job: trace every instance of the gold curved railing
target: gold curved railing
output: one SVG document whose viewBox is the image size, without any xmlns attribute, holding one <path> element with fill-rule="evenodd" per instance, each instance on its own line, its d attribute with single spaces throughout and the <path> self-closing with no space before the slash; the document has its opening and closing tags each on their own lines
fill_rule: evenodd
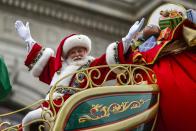
<svg viewBox="0 0 196 131">
<path fill-rule="evenodd" d="M 21 111 L 34 107 L 35 105 L 39 105 L 43 102 L 47 102 L 49 106 L 45 107 L 41 106 L 42 110 L 41 119 L 33 121 L 24 125 L 23 126 L 23 127 L 28 126 L 33 123 L 36 122 L 42 122 L 44 123 L 39 126 L 39 130 L 41 131 L 43 127 L 48 127 L 48 129 L 52 130 L 52 127 L 56 119 L 57 115 L 57 113 L 55 109 L 58 108 L 62 107 L 62 106 L 64 102 L 63 95 L 54 98 L 54 93 L 58 91 L 59 90 L 65 90 L 71 92 L 77 93 L 77 92 L 85 90 L 89 88 L 92 88 L 104 86 L 105 83 L 112 78 L 112 79 L 116 81 L 114 83 L 108 86 L 114 86 L 119 85 L 117 86 L 130 85 L 151 84 L 156 84 L 157 80 L 154 73 L 151 69 L 144 66 L 139 65 L 127 64 L 118 64 L 114 65 L 105 65 L 87 68 L 82 69 L 67 75 L 63 77 L 55 83 L 55 84 L 51 89 L 49 93 L 49 100 L 47 101 L 41 100 L 29 106 L 17 111 L 4 114 L 0 114 L 0 118 L 15 114 Z M 0 124 L 0 129 L 3 131 L 18 130 L 20 129 L 19 125 L 15 125 L 11 126 L 11 124 L 7 122 L 3 122 L 1 123 Z M 68 77 L 72 77 L 75 84 L 75 85 L 71 86 L 67 86 L 61 85 L 61 82 Z M 58 105 L 54 101 L 54 99 L 57 99 L 61 101 Z M 6 128 L 3 127 L 6 125 Z"/>
</svg>

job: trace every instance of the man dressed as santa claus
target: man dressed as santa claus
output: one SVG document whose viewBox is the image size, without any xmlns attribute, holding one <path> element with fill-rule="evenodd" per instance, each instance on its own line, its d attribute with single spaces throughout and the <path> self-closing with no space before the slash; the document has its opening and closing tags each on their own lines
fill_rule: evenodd
<svg viewBox="0 0 196 131">
<path fill-rule="evenodd" d="M 121 41 L 112 43 L 107 47 L 105 55 L 104 53 L 100 58 L 95 58 L 89 55 L 91 48 L 91 41 L 89 37 L 85 35 L 79 34 L 73 34 L 65 37 L 60 43 L 55 56 L 53 50 L 49 48 L 44 48 L 33 39 L 30 33 L 29 25 L 28 21 L 25 26 L 22 21 L 15 21 L 15 27 L 19 36 L 24 40 L 27 45 L 28 54 L 25 61 L 25 64 L 29 69 L 34 76 L 39 78 L 39 80 L 45 83 L 50 85 L 50 87 L 55 86 L 53 85 L 63 77 L 76 71 L 88 67 L 92 67 L 102 65 L 116 64 L 120 63 L 121 56 L 117 55 L 120 53 L 125 54 L 129 48 L 132 43 L 131 41 L 135 35 L 139 32 L 141 28 L 144 23 L 144 18 L 140 22 L 138 21 L 131 27 L 128 33 Z M 28 113 L 24 118 L 21 125 L 24 125 L 34 120 L 42 118 L 41 114 L 43 109 L 39 108 L 35 110 Z M 73 77 L 75 75 L 71 75 L 58 83 L 59 85 L 75 87 Z M 63 96 L 64 100 L 65 100 L 75 92 L 66 91 L 64 90 L 63 92 L 59 91 L 54 93 L 53 99 L 57 98 L 58 95 Z M 103 70 L 101 70 L 101 75 L 106 75 L 110 68 L 106 68 Z M 30 130 L 29 126 L 25 126 L 22 130 Z M 48 100 L 48 94 L 45 99 Z M 108 79 L 112 79 L 113 75 Z M 47 106 L 47 104 L 43 104 L 43 106 Z M 102 80 L 98 80 L 97 83 L 98 83 Z M 77 87 L 80 88 L 82 87 Z"/>
</svg>

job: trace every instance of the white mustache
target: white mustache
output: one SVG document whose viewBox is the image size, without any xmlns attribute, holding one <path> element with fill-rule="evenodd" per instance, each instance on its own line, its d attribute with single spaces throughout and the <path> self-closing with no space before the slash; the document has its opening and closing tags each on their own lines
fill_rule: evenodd
<svg viewBox="0 0 196 131">
<path fill-rule="evenodd" d="M 82 56 L 77 56 L 72 59 L 74 61 L 79 59 L 79 60 L 83 58 Z"/>
</svg>

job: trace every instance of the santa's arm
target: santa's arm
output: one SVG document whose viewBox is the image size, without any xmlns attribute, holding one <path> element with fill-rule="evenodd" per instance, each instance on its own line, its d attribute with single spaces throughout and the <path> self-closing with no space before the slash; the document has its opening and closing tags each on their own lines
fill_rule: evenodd
<svg viewBox="0 0 196 131">
<path fill-rule="evenodd" d="M 104 78 L 110 70 L 112 66 L 110 65 L 115 64 L 124 64 L 126 63 L 125 58 L 124 49 L 122 39 L 121 41 L 112 43 L 107 47 L 106 52 L 106 53 L 92 61 L 90 65 L 90 67 L 92 67 L 104 65 L 108 65 L 108 68 L 99 68 L 100 71 L 102 76 L 99 80 L 99 81 L 103 81 Z M 117 78 L 116 77 L 116 73 L 118 73 L 118 69 L 115 69 L 115 71 L 114 69 L 112 73 L 111 71 L 109 78 L 108 76 L 108 80 L 113 79 Z M 100 80 L 101 79 L 103 80 Z"/>
<path fill-rule="evenodd" d="M 128 34 L 124 37 L 120 41 L 116 42 L 113 43 L 108 46 L 106 52 L 106 58 L 107 64 L 123 64 L 127 63 L 125 61 L 125 55 L 131 47 L 133 43 L 132 41 L 133 39 L 141 29 L 144 23 L 144 18 L 141 19 L 143 20 L 139 21 L 141 22 L 137 21 L 133 24 L 129 30 Z"/>
<path fill-rule="evenodd" d="M 52 78 L 55 72 L 54 69 L 54 59 L 53 54 L 54 56 L 54 51 L 52 49 L 48 48 L 44 48 L 40 45 L 36 43 L 35 43 L 32 48 L 28 55 L 27 56 L 25 61 L 25 65 L 29 68 L 29 70 L 32 74 L 33 76 L 38 77 L 39 77 L 40 80 L 48 84 L 50 84 Z"/>
<path fill-rule="evenodd" d="M 52 49 L 48 48 L 44 48 L 33 39 L 30 32 L 29 24 L 28 21 L 26 25 L 23 24 L 23 22 L 18 20 L 18 21 L 15 22 L 15 27 L 18 34 L 24 41 L 27 45 L 27 48 L 28 54 L 25 61 L 25 64 L 29 69 L 33 75 L 33 76 L 38 77 L 39 77 L 40 80 L 48 84 L 50 84 L 52 76 L 54 75 L 54 56 L 53 58 L 54 53 Z"/>
<path fill-rule="evenodd" d="M 106 53 L 102 55 L 103 56 L 97 58 L 91 62 L 90 67 L 98 66 L 103 65 L 109 65 L 110 68 L 99 68 L 100 72 L 101 72 L 102 76 L 106 76 L 110 69 L 112 64 L 125 64 L 126 62 L 125 55 L 129 48 L 130 48 L 131 44 L 131 42 L 130 42 L 133 36 L 134 35 L 141 29 L 141 25 L 143 25 L 143 21 L 145 21 L 142 19 L 141 23 L 137 22 L 130 28 L 129 32 L 126 37 L 122 38 L 123 39 L 117 42 L 112 43 L 107 47 L 106 52 Z M 111 79 L 115 78 L 116 74 L 117 73 L 122 70 L 120 70 L 116 69 L 112 71 L 115 73 L 111 73 L 110 77 L 107 78 Z M 105 77 L 101 77 L 101 79 L 103 78 Z M 101 81 L 103 80 L 98 80 Z"/>
<path fill-rule="evenodd" d="M 125 58 L 123 43 L 124 42 L 121 41 L 112 43 L 107 47 L 106 52 L 106 53 L 92 61 L 90 65 L 90 67 L 100 66 L 103 65 L 108 65 L 108 67 L 100 68 L 98 67 L 98 68 L 101 73 L 101 77 L 98 78 L 100 79 L 92 79 L 93 81 L 94 82 L 98 84 L 98 85 L 103 82 L 103 81 L 108 74 L 108 73 L 112 68 L 112 70 L 114 71 L 110 72 L 109 77 L 108 75 L 107 80 L 117 79 L 116 78 L 116 74 L 117 74 L 122 71 L 120 69 L 116 69 L 113 70 L 111 64 L 112 65 L 113 64 L 125 64 L 126 62 L 125 63 Z M 95 75 L 96 77 L 96 73 L 94 72 L 95 73 L 91 75 L 91 76 Z M 94 78 L 93 76 L 92 78 Z"/>
</svg>

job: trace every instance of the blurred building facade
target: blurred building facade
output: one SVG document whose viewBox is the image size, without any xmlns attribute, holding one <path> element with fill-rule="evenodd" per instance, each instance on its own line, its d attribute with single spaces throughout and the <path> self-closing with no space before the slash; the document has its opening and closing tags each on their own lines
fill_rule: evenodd
<svg viewBox="0 0 196 131">
<path fill-rule="evenodd" d="M 89 36 L 92 41 L 92 55 L 96 57 L 105 52 L 106 48 L 110 43 L 118 40 L 125 36 L 128 31 L 131 24 L 137 20 L 139 20 L 143 17 L 148 18 L 152 11 L 161 4 L 170 1 L 168 0 L 97 0 L 0 0 L 0 55 L 3 56 L 8 67 L 13 88 L 12 92 L 5 101 L 0 103 L 0 114 L 18 109 L 28 105 L 36 101 L 44 98 L 45 94 L 49 91 L 49 87 L 45 84 L 41 83 L 38 79 L 33 78 L 28 71 L 28 70 L 23 64 L 27 52 L 25 43 L 19 38 L 15 30 L 14 23 L 16 20 L 29 21 L 30 25 L 31 33 L 34 39 L 46 47 L 50 47 L 55 50 L 63 37 L 69 34 L 76 33 L 81 33 Z M 172 1 L 173 2 L 177 2 L 185 6 L 187 9 L 190 8 L 194 9 L 196 6 L 194 0 L 186 1 L 180 0 Z M 21 116 L 17 116 L 18 120 L 21 119 Z"/>
</svg>

